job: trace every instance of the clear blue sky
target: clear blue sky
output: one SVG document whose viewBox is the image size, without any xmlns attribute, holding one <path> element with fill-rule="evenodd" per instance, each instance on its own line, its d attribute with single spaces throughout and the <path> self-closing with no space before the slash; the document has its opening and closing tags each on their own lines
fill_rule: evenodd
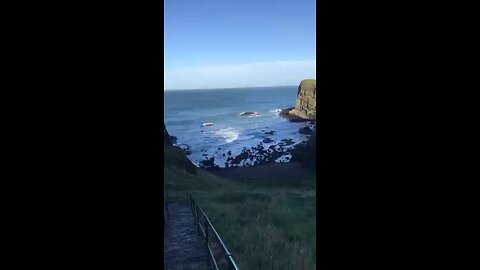
<svg viewBox="0 0 480 270">
<path fill-rule="evenodd" d="M 298 84 L 304 78 L 315 78 L 316 44 L 316 4 L 314 0 L 164 0 L 165 45 L 164 45 L 165 89 L 184 89 L 286 85 Z"/>
</svg>

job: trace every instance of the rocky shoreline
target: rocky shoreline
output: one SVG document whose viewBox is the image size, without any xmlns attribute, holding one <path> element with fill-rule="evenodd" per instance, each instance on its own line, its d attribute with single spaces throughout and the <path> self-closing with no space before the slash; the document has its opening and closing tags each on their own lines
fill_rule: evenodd
<svg viewBox="0 0 480 270">
<path fill-rule="evenodd" d="M 310 145 L 306 142 L 295 143 L 292 139 L 284 138 L 279 141 L 275 141 L 267 135 L 275 135 L 275 130 L 262 130 L 265 135 L 260 143 L 252 147 L 244 147 L 238 155 L 233 155 L 231 151 L 221 153 L 221 148 L 215 149 L 202 149 L 200 158 L 196 157 L 196 162 L 199 167 L 210 170 L 219 170 L 223 167 L 227 168 L 248 167 L 253 167 L 270 164 L 290 162 L 296 160 L 302 160 L 301 153 L 311 151 L 304 148 L 311 148 L 316 139 L 309 136 L 315 136 L 316 124 L 316 80 L 303 80 L 298 87 L 297 97 L 295 103 L 295 107 L 284 109 L 277 111 L 279 116 L 291 122 L 307 122 L 308 125 L 299 128 L 298 132 L 306 136 L 309 141 Z M 186 156 L 193 154 L 189 145 L 183 144 L 176 144 L 177 140 L 173 135 L 170 140 L 177 146 L 181 148 Z M 253 111 L 240 112 L 240 116 L 245 117 L 253 117 L 260 116 L 260 113 Z M 201 127 L 208 127 L 214 125 L 214 123 L 203 123 Z M 210 152 L 211 157 L 207 152 Z"/>
<path fill-rule="evenodd" d="M 219 170 L 223 168 L 248 167 L 260 166 L 262 165 L 289 162 L 293 159 L 295 159 L 295 146 L 304 144 L 306 142 L 295 143 L 292 139 L 286 138 L 276 142 L 267 136 L 263 141 L 252 147 L 244 147 L 238 155 L 233 155 L 231 151 L 221 154 L 225 163 L 222 160 L 221 168 L 217 160 L 206 153 L 206 149 L 202 150 L 204 159 L 197 163 L 199 167 L 210 170 Z M 310 125 L 299 129 L 299 133 L 306 135 L 308 139 L 315 130 L 315 123 L 310 121 Z M 186 155 L 192 154 L 188 145 L 182 144 L 184 145 L 178 145 L 184 150 Z M 276 132 L 273 130 L 263 132 L 267 135 L 272 135 Z M 221 148 L 216 149 L 221 151 Z"/>
<path fill-rule="evenodd" d="M 277 131 L 266 128 L 261 130 L 265 135 L 264 139 L 256 145 L 252 147 L 244 147 L 239 154 L 234 154 L 230 151 L 220 152 L 222 148 L 218 147 L 218 151 L 214 154 L 217 158 L 206 153 L 208 149 L 202 149 L 201 153 L 203 160 L 195 162 L 196 166 L 209 170 L 219 170 L 225 168 L 248 167 L 252 167 L 270 164 L 290 162 L 294 158 L 295 146 L 303 145 L 306 141 L 296 143 L 291 138 L 284 138 L 280 140 L 273 140 L 269 135 L 274 135 Z M 307 126 L 299 128 L 298 132 L 306 136 L 307 140 L 316 131 L 316 122 L 309 119 L 302 119 L 302 123 L 308 121 Z M 192 155 L 192 153 L 190 146 L 186 144 L 175 144 L 183 150 L 186 156 Z M 175 137 L 173 142 L 176 143 Z"/>
<path fill-rule="evenodd" d="M 280 116 L 290 121 L 291 122 L 315 122 L 316 120 L 317 119 L 304 118 L 300 116 L 298 116 L 295 112 L 295 108 L 289 108 L 285 109 L 282 109 L 278 116 Z"/>
</svg>

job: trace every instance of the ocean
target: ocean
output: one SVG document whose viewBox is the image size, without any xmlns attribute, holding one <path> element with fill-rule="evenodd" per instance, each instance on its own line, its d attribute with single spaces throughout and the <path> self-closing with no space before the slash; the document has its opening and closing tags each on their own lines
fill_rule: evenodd
<svg viewBox="0 0 480 270">
<path fill-rule="evenodd" d="M 249 148 L 261 144 L 266 147 L 278 143 L 283 139 L 291 139 L 295 144 L 308 140 L 307 136 L 299 133 L 300 128 L 310 125 L 304 122 L 290 122 L 279 116 L 279 110 L 294 107 L 298 86 L 285 86 L 283 87 L 271 87 L 224 89 L 190 90 L 176 90 L 164 91 L 164 121 L 169 134 L 178 138 L 176 144 L 184 149 L 188 148 L 190 153 L 188 157 L 194 164 L 199 165 L 202 160 L 214 158 L 214 163 L 220 167 L 225 167 L 226 159 L 230 156 L 235 156 L 240 154 L 244 148 Z M 285 155 L 276 160 L 276 162 L 284 162 L 291 156 Z M 255 112 L 259 114 L 249 116 L 240 116 L 245 112 Z M 269 139 L 267 143 L 263 142 L 267 138 Z"/>
</svg>

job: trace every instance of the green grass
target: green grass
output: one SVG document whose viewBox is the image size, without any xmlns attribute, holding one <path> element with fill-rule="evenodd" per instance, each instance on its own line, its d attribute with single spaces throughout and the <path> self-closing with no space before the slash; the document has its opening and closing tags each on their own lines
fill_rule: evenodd
<svg viewBox="0 0 480 270">
<path fill-rule="evenodd" d="M 210 218 L 212 222 L 236 257 L 239 265 L 242 269 L 315 269 L 316 240 L 315 211 L 316 196 L 314 191 L 307 192 L 306 190 L 298 191 L 287 188 L 283 188 L 263 190 L 254 188 L 249 190 L 197 192 L 194 196 Z"/>
<path fill-rule="evenodd" d="M 301 83 L 303 87 L 316 87 L 316 79 L 304 79 L 306 80 L 302 80 Z"/>
<path fill-rule="evenodd" d="M 240 269 L 315 269 L 316 243 L 316 207 L 315 176 L 302 179 L 294 179 L 278 181 L 273 180 L 236 181 L 220 178 L 198 168 L 196 175 L 189 175 L 181 166 L 165 163 L 164 187 L 179 194 L 189 191 L 204 210 L 234 256 Z"/>
</svg>

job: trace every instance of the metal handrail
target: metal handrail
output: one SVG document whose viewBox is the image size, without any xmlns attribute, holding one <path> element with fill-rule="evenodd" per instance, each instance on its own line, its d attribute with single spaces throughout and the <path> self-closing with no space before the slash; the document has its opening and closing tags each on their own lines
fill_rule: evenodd
<svg viewBox="0 0 480 270">
<path fill-rule="evenodd" d="M 208 227 L 210 227 L 214 233 L 215 237 L 221 245 L 224 255 L 225 256 L 229 266 L 229 269 L 234 270 L 240 270 L 236 264 L 234 258 L 233 260 L 233 255 L 228 249 L 206 214 L 204 211 L 197 203 L 189 193 L 187 193 L 187 198 L 189 198 L 191 203 L 192 213 L 195 219 L 195 222 L 198 226 L 197 230 L 201 230 L 206 239 L 207 248 L 209 252 L 214 263 L 215 269 L 219 269 L 209 245 L 208 232 Z M 204 219 L 205 223 L 205 231 L 202 227 L 199 219 L 198 210 L 199 210 Z"/>
<path fill-rule="evenodd" d="M 193 198 L 191 194 L 187 192 L 186 196 L 180 196 L 176 197 L 170 196 L 166 190 L 165 207 L 167 218 L 169 218 L 168 203 L 168 199 L 186 198 L 190 206 L 194 220 L 194 221 L 197 226 L 197 230 L 198 234 L 202 233 L 205 238 L 206 242 L 206 246 L 207 254 L 209 254 L 210 259 L 207 258 L 207 265 L 210 266 L 210 261 L 214 262 L 213 263 L 214 270 L 219 270 L 219 268 L 212 251 L 210 246 L 209 235 L 209 227 L 213 232 L 215 237 L 219 242 L 223 252 L 224 257 L 228 264 L 229 270 L 239 270 L 239 269 L 233 257 L 233 255 L 228 249 L 215 228 L 204 211 Z M 200 216 L 203 216 L 204 223 L 203 228 L 200 220 Z"/>
</svg>

